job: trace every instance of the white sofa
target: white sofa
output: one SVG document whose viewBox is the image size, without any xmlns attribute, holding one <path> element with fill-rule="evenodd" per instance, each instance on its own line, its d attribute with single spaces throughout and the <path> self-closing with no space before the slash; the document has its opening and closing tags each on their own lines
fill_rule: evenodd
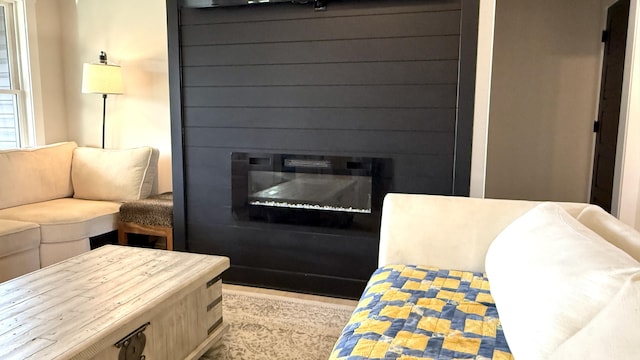
<svg viewBox="0 0 640 360">
<path fill-rule="evenodd" d="M 145 198 L 152 192 L 157 175 L 158 150 L 150 147 L 121 150 L 108 150 L 76 146 L 76 142 L 66 142 L 35 148 L 0 151 L 0 281 L 4 281 L 90 250 L 89 238 L 117 229 L 119 207 L 123 201 Z"/>
<path fill-rule="evenodd" d="M 388 194 L 384 200 L 378 265 L 417 264 L 438 268 L 486 273 L 506 342 L 516 360 L 537 359 L 625 359 L 638 358 L 640 351 L 640 233 L 594 205 L 575 203 L 543 203 L 526 201 L 482 199 L 424 195 Z M 358 307 L 342 336 L 349 337 L 367 330 L 353 328 L 369 320 L 362 320 L 373 313 L 371 302 L 375 297 L 364 295 Z M 395 340 L 382 337 L 370 344 L 354 344 L 358 340 L 340 339 L 331 359 L 351 358 L 339 346 L 351 343 L 361 347 L 360 353 L 372 354 Z M 380 287 L 372 276 L 368 291 L 379 291 Z M 389 318 L 370 319 L 370 326 Z M 403 289 L 393 289 L 395 298 Z"/>
</svg>

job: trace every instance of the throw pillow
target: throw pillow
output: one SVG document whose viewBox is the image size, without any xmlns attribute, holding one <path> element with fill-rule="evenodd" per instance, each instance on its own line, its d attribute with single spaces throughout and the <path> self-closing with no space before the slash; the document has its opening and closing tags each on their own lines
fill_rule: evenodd
<svg viewBox="0 0 640 360">
<path fill-rule="evenodd" d="M 93 200 L 124 201 L 136 200 L 149 197 L 157 174 L 158 150 L 150 147 L 120 150 L 79 147 L 74 150 L 71 171 L 72 182 L 74 190 L 74 198 Z"/>
<path fill-rule="evenodd" d="M 501 232 L 490 246 L 486 258 L 486 270 L 496 305 L 507 341 L 516 359 L 546 359 L 566 340 L 574 335 L 608 304 L 629 277 L 640 270 L 640 263 L 581 224 L 558 205 L 551 203 L 544 203 L 537 206 L 516 220 Z"/>
</svg>

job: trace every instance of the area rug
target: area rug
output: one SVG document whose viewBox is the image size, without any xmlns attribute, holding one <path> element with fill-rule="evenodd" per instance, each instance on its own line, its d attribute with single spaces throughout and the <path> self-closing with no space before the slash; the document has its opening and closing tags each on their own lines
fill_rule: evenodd
<svg viewBox="0 0 640 360">
<path fill-rule="evenodd" d="M 333 304 L 309 300 L 304 300 L 279 296 L 223 289 L 223 318 L 230 327 L 219 343 L 202 356 L 200 360 L 254 360 L 291 359 L 326 360 L 329 356 L 334 344 L 348 321 L 355 306 Z"/>
</svg>

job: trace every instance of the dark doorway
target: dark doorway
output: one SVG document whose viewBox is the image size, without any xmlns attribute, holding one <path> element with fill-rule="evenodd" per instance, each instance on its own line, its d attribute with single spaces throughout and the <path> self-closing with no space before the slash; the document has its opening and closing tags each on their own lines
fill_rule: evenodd
<svg viewBox="0 0 640 360">
<path fill-rule="evenodd" d="M 611 213 L 612 201 L 612 193 L 614 177 L 616 152 L 620 112 L 627 32 L 630 0 L 621 0 L 609 7 L 607 15 L 607 26 L 603 34 L 603 42 L 605 43 L 598 118 L 595 124 L 596 140 L 590 202 L 599 206 Z"/>
</svg>

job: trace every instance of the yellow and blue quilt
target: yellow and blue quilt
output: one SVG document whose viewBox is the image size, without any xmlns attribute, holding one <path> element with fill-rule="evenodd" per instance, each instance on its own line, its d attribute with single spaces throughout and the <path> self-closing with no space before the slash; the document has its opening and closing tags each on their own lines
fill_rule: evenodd
<svg viewBox="0 0 640 360">
<path fill-rule="evenodd" d="M 445 270 L 429 267 L 406 265 L 395 265 L 380 268 L 374 272 L 349 322 L 345 327 L 331 354 L 330 359 L 348 359 L 352 360 L 367 359 L 442 359 L 474 359 L 513 360 L 502 330 L 494 302 L 489 292 L 489 283 L 484 273 Z"/>
</svg>

